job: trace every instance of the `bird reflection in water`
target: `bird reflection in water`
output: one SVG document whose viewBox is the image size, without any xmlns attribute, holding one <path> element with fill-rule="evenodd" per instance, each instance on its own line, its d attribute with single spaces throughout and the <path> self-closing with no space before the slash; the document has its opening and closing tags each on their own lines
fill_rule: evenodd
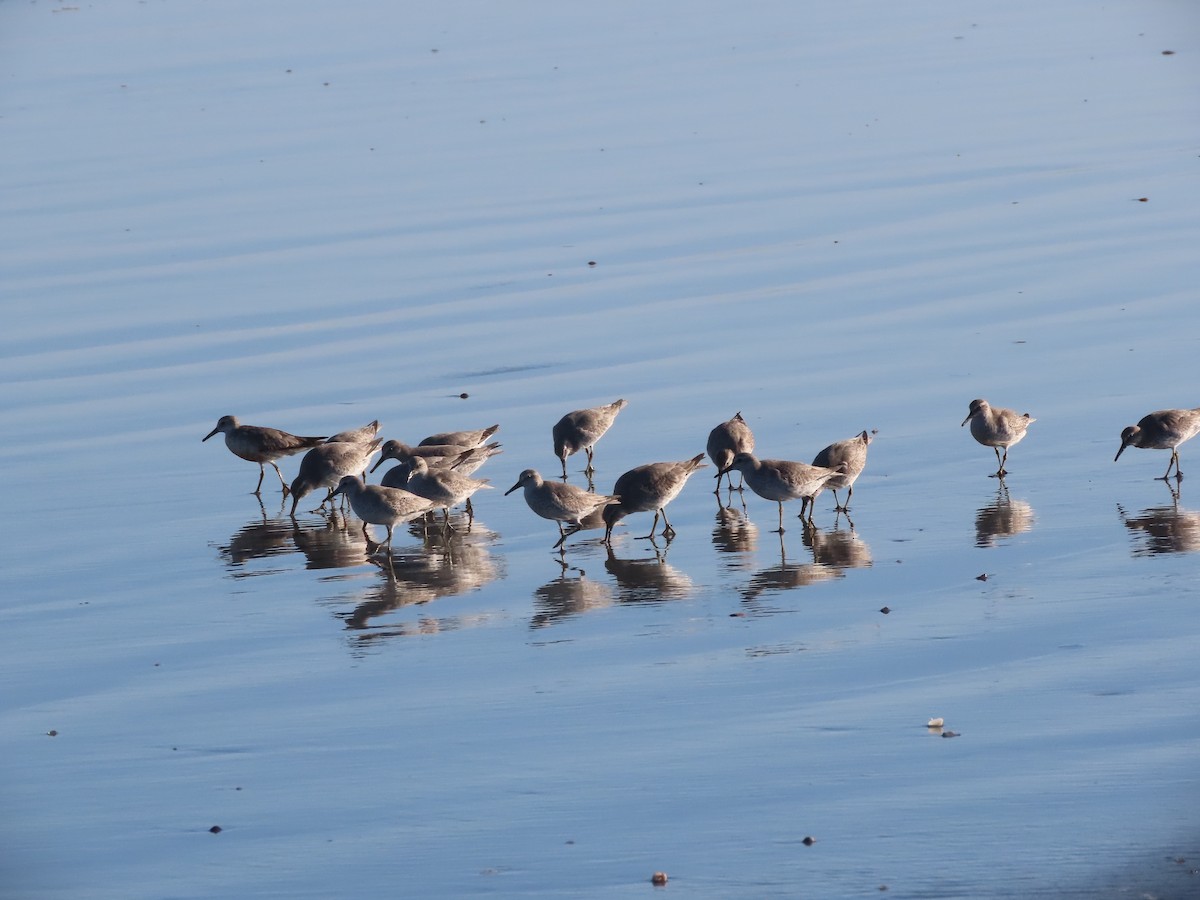
<svg viewBox="0 0 1200 900">
<path fill-rule="evenodd" d="M 776 611 L 757 606 L 757 602 L 763 594 L 789 590 L 844 577 L 844 571 L 837 566 L 816 560 L 814 551 L 812 562 L 791 562 L 787 559 L 785 545 L 781 534 L 779 545 L 779 564 L 759 569 L 752 574 L 747 584 L 741 591 L 742 601 L 750 606 L 755 613 L 762 614 Z M 820 531 L 816 526 L 804 530 L 808 532 Z M 819 543 L 823 538 L 813 538 Z M 805 540 L 806 547 L 811 541 Z"/>
<path fill-rule="evenodd" d="M 1147 508 L 1136 515 L 1129 515 L 1121 505 L 1116 506 L 1124 524 L 1134 538 L 1133 557 L 1165 554 L 1194 552 L 1200 549 L 1200 514 L 1183 508 L 1179 504 L 1180 496 L 1173 485 L 1167 480 L 1172 499 L 1171 505 Z"/>
<path fill-rule="evenodd" d="M 680 599 L 691 596 L 694 591 L 694 583 L 686 574 L 666 561 L 666 549 L 654 544 L 654 556 L 642 558 L 618 558 L 613 549 L 609 546 L 605 565 L 606 571 L 615 578 L 618 590 L 617 597 L 618 602 L 641 604 Z"/>
<path fill-rule="evenodd" d="M 534 613 L 530 624 L 531 628 L 541 628 L 561 620 L 593 610 L 611 606 L 615 600 L 610 585 L 588 578 L 583 569 L 560 562 L 561 572 L 558 577 L 536 589 L 533 599 Z"/>
<path fill-rule="evenodd" d="M 445 630 L 447 623 L 461 623 L 461 617 L 438 619 L 423 618 L 417 626 L 410 622 L 372 624 L 373 620 L 402 608 L 427 604 L 435 600 L 472 592 L 503 576 L 503 565 L 490 553 L 490 546 L 497 537 L 476 520 L 471 531 L 443 531 L 439 526 L 425 530 L 415 523 L 408 530 L 421 541 L 421 545 L 396 548 L 389 554 L 365 556 L 366 561 L 379 568 L 379 578 L 372 586 L 354 594 L 355 607 L 351 612 L 339 615 L 345 622 L 348 630 L 377 632 L 372 637 L 430 633 L 430 621 L 443 623 L 435 630 Z"/>
<path fill-rule="evenodd" d="M 979 509 L 976 516 L 976 546 L 983 548 L 996 546 L 1000 540 L 1012 537 L 1030 530 L 1035 518 L 1033 509 L 1027 501 L 1011 499 L 1007 486 L 1000 478 L 994 500 Z"/>
<path fill-rule="evenodd" d="M 311 570 L 345 568 L 361 565 L 368 560 L 368 543 L 356 522 L 351 522 L 345 514 L 336 510 L 320 513 L 316 519 L 292 520 L 294 544 L 306 557 L 306 568 Z"/>
<path fill-rule="evenodd" d="M 803 539 L 804 544 L 811 549 L 815 563 L 833 567 L 837 569 L 867 568 L 872 565 L 873 559 L 869 545 L 852 529 L 835 528 L 827 530 L 816 528 L 806 530 Z"/>
<path fill-rule="evenodd" d="M 265 573 L 260 570 L 253 571 L 245 570 L 244 566 L 252 560 L 269 558 L 292 552 L 293 525 L 291 519 L 283 516 L 282 504 L 279 516 L 269 517 L 259 497 L 260 516 L 252 519 L 232 534 L 227 545 L 217 547 L 220 554 L 235 577 L 246 577 Z"/>
<path fill-rule="evenodd" d="M 734 571 L 749 569 L 753 567 L 753 553 L 757 547 L 758 528 L 748 517 L 744 499 L 738 506 L 731 500 L 728 505 L 723 504 L 718 495 L 718 505 L 711 539 L 714 547 L 722 557 L 723 568 Z"/>
</svg>

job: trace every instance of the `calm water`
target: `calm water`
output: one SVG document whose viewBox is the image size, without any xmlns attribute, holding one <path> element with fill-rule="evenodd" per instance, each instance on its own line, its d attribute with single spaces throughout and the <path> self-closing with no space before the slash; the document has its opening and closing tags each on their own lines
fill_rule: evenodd
<svg viewBox="0 0 1200 900">
<path fill-rule="evenodd" d="M 1200 896 L 1198 593 L 1200 501 L 1190 476 L 1177 497 L 1159 480 L 1167 455 L 1131 449 L 1114 465 L 1120 430 L 1154 408 L 1195 405 L 1197 164 L 1195 13 L 1133 4 L 909 5 L 902 11 L 626 4 L 587 14 L 530 2 L 500 7 L 118 2 L 98 7 L 0 3 L 4 311 L 0 356 L 10 511 L 2 590 L 3 894 L 23 898 L 646 896 L 655 870 L 669 873 L 668 893 L 691 897 Z M 551 554 L 557 530 L 504 492 L 526 466 L 554 474 L 549 427 L 564 411 L 629 399 L 595 456 L 600 491 L 630 466 L 700 453 L 709 429 L 741 409 L 764 456 L 809 460 L 826 443 L 878 428 L 849 522 L 822 496 L 813 533 L 750 493 L 723 506 L 703 469 L 669 509 L 677 539 L 651 545 L 648 514 L 625 519 L 610 552 L 588 531 Z M 368 555 L 357 520 L 305 512 L 292 521 L 269 471 L 261 501 L 250 493 L 258 471 L 203 435 L 223 413 L 309 435 L 382 419 L 384 436 L 414 442 L 430 432 L 500 423 L 504 453 L 487 464 L 472 531 L 449 538 L 398 528 L 391 563 Z M 998 483 L 992 454 L 958 425 L 976 395 L 1038 417 Z M 1200 444 L 1181 453 L 1193 478 Z"/>
</svg>

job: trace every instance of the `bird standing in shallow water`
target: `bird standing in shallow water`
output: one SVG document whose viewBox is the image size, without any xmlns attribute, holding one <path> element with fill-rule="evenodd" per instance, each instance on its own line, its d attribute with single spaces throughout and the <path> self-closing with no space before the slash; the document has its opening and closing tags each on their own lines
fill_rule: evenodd
<svg viewBox="0 0 1200 900">
<path fill-rule="evenodd" d="M 783 502 L 794 499 L 802 499 L 800 518 L 804 520 L 806 507 L 808 511 L 807 522 L 811 524 L 815 498 L 831 479 L 846 474 L 847 468 L 845 462 L 834 468 L 824 468 L 793 461 L 766 459 L 760 460 L 750 453 L 740 452 L 733 459 L 727 469 L 741 472 L 752 491 L 765 499 L 776 501 L 779 505 L 779 533 L 783 534 Z"/>
<path fill-rule="evenodd" d="M 360 476 L 348 475 L 342 478 L 333 495 L 344 494 L 349 497 L 352 510 L 362 520 L 364 537 L 367 537 L 367 524 L 385 525 L 387 531 L 386 545 L 390 551 L 394 525 L 415 519 L 432 508 L 430 501 L 401 489 L 365 484 Z"/>
<path fill-rule="evenodd" d="M 1200 433 L 1200 408 L 1189 409 L 1171 409 L 1155 411 L 1143 417 L 1136 425 L 1126 427 L 1121 434 L 1121 446 L 1114 458 L 1115 462 L 1129 445 L 1145 449 L 1171 449 L 1171 456 L 1166 473 L 1157 480 L 1169 480 L 1174 465 L 1176 481 L 1183 479 L 1179 467 L 1178 446 Z"/>
<path fill-rule="evenodd" d="M 561 547 L 566 538 L 582 527 L 582 520 L 601 507 L 620 502 L 620 498 L 615 496 L 599 495 L 565 483 L 546 482 L 536 470 L 528 469 L 521 473 L 516 483 L 505 492 L 505 496 L 523 487 L 524 498 L 529 508 L 541 517 L 557 521 L 561 537 L 552 549 Z M 568 530 L 564 530 L 563 522 L 573 526 Z"/>
<path fill-rule="evenodd" d="M 680 492 L 692 474 L 699 468 L 704 467 L 704 454 L 700 454 L 689 460 L 676 462 L 658 462 L 637 467 L 626 472 L 618 478 L 612 494 L 620 498 L 618 503 L 604 506 L 603 517 L 606 526 L 604 542 L 611 545 L 612 527 L 625 516 L 637 512 L 654 511 L 655 518 L 647 538 L 653 538 L 660 514 L 664 523 L 663 536 L 669 538 L 676 533 L 667 518 L 665 508 Z"/>
<path fill-rule="evenodd" d="M 627 404 L 627 400 L 619 399 L 607 406 L 578 410 L 566 414 L 553 426 L 552 433 L 555 454 L 562 462 L 563 478 L 567 477 L 566 461 L 567 457 L 581 450 L 586 452 L 588 462 L 585 472 L 589 473 L 593 472 L 593 446 L 603 436 L 613 423 L 617 415 Z"/>
<path fill-rule="evenodd" d="M 813 460 L 812 465 L 827 468 L 836 468 L 840 463 L 845 463 L 847 467 L 846 473 L 828 481 L 825 487 L 833 492 L 835 501 L 835 511 L 848 512 L 853 492 L 853 484 L 864 469 L 867 461 L 867 449 L 874 435 L 865 430 L 855 437 L 831 444 L 819 452 Z M 837 491 L 843 488 L 849 489 L 845 506 L 840 504 L 837 497 Z"/>
<path fill-rule="evenodd" d="M 740 452 L 752 453 L 755 445 L 754 435 L 739 411 L 734 417 L 712 429 L 707 442 L 707 452 L 717 469 L 717 486 L 714 492 L 719 494 L 722 475 L 728 476 L 729 467 L 735 455 Z M 741 480 L 738 490 L 744 487 L 744 475 Z M 727 486 L 732 490 L 731 477 Z"/>
<path fill-rule="evenodd" d="M 220 418 L 213 430 L 203 438 L 202 443 L 218 433 L 223 433 L 227 448 L 238 457 L 259 464 L 260 476 L 254 494 L 259 496 L 263 478 L 265 474 L 264 463 L 270 463 L 279 476 L 284 496 L 290 491 L 275 460 L 317 446 L 325 441 L 327 437 L 308 437 L 298 436 L 273 428 L 238 424 L 236 416 L 226 415 Z"/>
<path fill-rule="evenodd" d="M 291 515 L 295 516 L 298 502 L 310 492 L 321 487 L 328 488 L 329 494 L 321 502 L 321 507 L 333 497 L 333 491 L 344 476 L 363 472 L 382 442 L 377 439 L 372 441 L 353 441 L 327 442 L 310 449 L 301 460 L 299 472 L 289 488 L 293 501 Z"/>
<path fill-rule="evenodd" d="M 1005 408 L 993 408 L 983 398 L 971 401 L 968 414 L 959 427 L 971 423 L 970 432 L 979 443 L 994 448 L 999 465 L 998 470 L 993 477 L 1003 478 L 1007 473 L 1004 467 L 1006 462 L 1008 449 L 1022 440 L 1025 436 L 1029 425 L 1038 420 L 1027 414 L 1018 414 L 1013 410 Z M 1004 448 L 1003 457 L 999 448 Z"/>
<path fill-rule="evenodd" d="M 448 509 L 466 500 L 469 505 L 471 496 L 480 489 L 491 488 L 486 480 L 475 479 L 448 468 L 430 468 L 426 459 L 416 455 L 396 469 L 407 465 L 409 473 L 403 484 L 405 490 L 429 500 L 435 508 L 443 509 L 443 524 L 449 528 Z M 468 525 L 473 521 L 473 510 L 468 506 Z"/>
</svg>

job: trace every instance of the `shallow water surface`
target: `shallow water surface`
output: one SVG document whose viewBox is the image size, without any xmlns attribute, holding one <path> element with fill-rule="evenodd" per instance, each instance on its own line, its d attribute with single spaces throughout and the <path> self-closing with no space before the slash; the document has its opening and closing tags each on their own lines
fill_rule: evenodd
<svg viewBox="0 0 1200 900">
<path fill-rule="evenodd" d="M 3 576 L 3 893 L 23 897 L 644 896 L 658 870 L 686 897 L 1200 896 L 1195 760 L 1200 744 L 1196 565 L 1200 523 L 1187 443 L 1179 491 L 1159 480 L 1167 455 L 1130 449 L 1114 464 L 1121 429 L 1154 408 L 1195 405 L 1197 200 L 1196 33 L 1188 11 L 1129 4 L 911 6 L 862 18 L 854 8 L 612 7 L 601 16 L 525 3 L 495 8 L 216 4 L 0 5 L 7 74 L 0 110 L 7 137 L 0 377 L 11 437 L 1 448 L 13 508 Z M 506 491 L 527 466 L 555 475 L 549 428 L 565 411 L 623 398 L 630 404 L 596 448 L 596 490 L 639 463 L 693 457 L 713 426 L 741 410 L 764 457 L 809 460 L 827 443 L 877 429 L 848 517 L 821 496 L 812 529 L 751 492 L 713 495 L 713 468 L 701 469 L 668 509 L 676 539 L 647 541 L 648 513 L 624 519 L 610 549 L 591 528 L 552 553 L 558 530 Z M 380 418 L 385 438 L 501 424 L 469 530 L 398 526 L 391 554 L 378 554 L 351 512 L 314 512 L 316 493 L 293 519 L 270 469 L 256 498 L 257 468 L 203 437 L 222 414 L 303 434 L 327 434 Z M 1037 417 L 998 481 L 994 456 L 958 425 L 975 396 Z M 570 482 L 586 485 L 580 456 L 570 458 Z"/>
</svg>

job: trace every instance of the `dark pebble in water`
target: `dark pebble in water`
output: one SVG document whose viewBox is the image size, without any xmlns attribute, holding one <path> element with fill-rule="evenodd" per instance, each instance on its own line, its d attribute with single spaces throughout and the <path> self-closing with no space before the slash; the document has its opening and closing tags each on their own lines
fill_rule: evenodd
<svg viewBox="0 0 1200 900">
<path fill-rule="evenodd" d="M 459 394 L 460 399 L 468 399 L 469 395 L 467 392 L 463 392 Z"/>
<path fill-rule="evenodd" d="M 222 829 L 219 825 L 213 825 L 209 830 L 210 833 L 215 834 L 221 833 Z"/>
<path fill-rule="evenodd" d="M 591 260 L 587 263 L 589 267 L 594 267 L 597 265 L 597 261 Z"/>
<path fill-rule="evenodd" d="M 889 607 L 885 606 L 879 610 L 882 614 L 886 615 L 890 613 L 891 611 Z"/>
<path fill-rule="evenodd" d="M 1170 50 L 1164 50 L 1163 52 L 1162 50 L 1162 55 L 1174 55 L 1176 51 Z"/>
<path fill-rule="evenodd" d="M 54 737 L 58 735 L 58 734 L 57 730 L 53 729 L 52 729 L 47 732 L 48 737 L 49 736 Z"/>
<path fill-rule="evenodd" d="M 976 580 L 983 582 L 987 581 L 989 576 L 985 573 L 984 573 L 976 577 Z"/>
<path fill-rule="evenodd" d="M 942 733 L 940 737 L 947 738 L 951 738 L 959 736 L 959 733 L 948 730 Z"/>
<path fill-rule="evenodd" d="M 802 841 L 803 845 L 810 846 L 816 843 L 816 839 L 810 836 L 806 836 Z"/>
</svg>

